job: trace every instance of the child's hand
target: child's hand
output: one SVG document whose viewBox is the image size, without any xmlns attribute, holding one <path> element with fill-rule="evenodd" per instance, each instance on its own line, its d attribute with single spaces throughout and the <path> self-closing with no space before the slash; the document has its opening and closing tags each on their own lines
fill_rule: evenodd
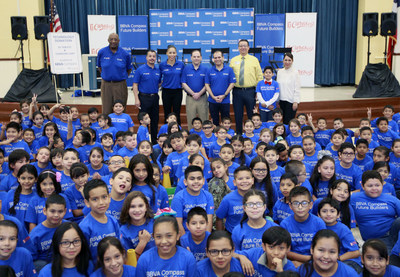
<svg viewBox="0 0 400 277">
<path fill-rule="evenodd" d="M 275 265 L 276 269 L 274 270 L 277 272 L 282 272 L 283 270 L 283 268 L 282 259 L 280 259 L 276 257 L 272 259 L 272 264 Z"/>
<path fill-rule="evenodd" d="M 310 112 L 308 115 L 307 113 L 308 121 L 308 122 L 312 122 L 313 120 L 312 115 Z"/>
<path fill-rule="evenodd" d="M 73 116 L 71 111 L 69 111 L 68 118 L 68 122 L 72 122 L 73 120 Z"/>
<path fill-rule="evenodd" d="M 2 122 L 1 130 L 2 132 L 6 130 L 6 123 Z"/>
<path fill-rule="evenodd" d="M 240 263 L 244 273 L 247 275 L 252 276 L 254 273 L 254 269 L 253 265 L 249 259 L 243 255 L 238 255 L 238 259 L 240 260 Z"/>
<path fill-rule="evenodd" d="M 84 198 L 84 191 L 83 193 L 84 187 L 85 186 L 80 186 L 79 185 L 78 190 L 82 195 Z"/>
<path fill-rule="evenodd" d="M 101 179 L 102 178 L 100 174 L 97 172 L 93 174 L 92 179 Z"/>
<path fill-rule="evenodd" d="M 2 145 L 11 145 L 12 141 L 12 139 L 6 139 L 2 141 Z"/>
<path fill-rule="evenodd" d="M 164 166 L 162 169 L 163 173 L 165 174 L 170 172 L 171 168 L 168 166 Z"/>
<path fill-rule="evenodd" d="M 272 111 L 273 109 L 274 111 L 274 106 L 272 105 L 270 105 L 269 104 L 268 109 Z"/>
<path fill-rule="evenodd" d="M 141 230 L 143 231 L 140 231 L 138 235 L 139 237 L 139 241 L 149 242 L 151 238 L 151 234 L 146 230 Z"/>
<path fill-rule="evenodd" d="M 32 104 L 33 106 L 36 102 L 37 104 L 37 94 L 33 94 L 32 99 L 31 105 Z"/>
<path fill-rule="evenodd" d="M 19 111 L 16 109 L 15 109 L 10 113 L 17 112 Z"/>
<path fill-rule="evenodd" d="M 367 115 L 369 119 L 370 117 L 371 119 L 372 111 L 371 107 L 368 107 L 367 110 Z"/>
</svg>

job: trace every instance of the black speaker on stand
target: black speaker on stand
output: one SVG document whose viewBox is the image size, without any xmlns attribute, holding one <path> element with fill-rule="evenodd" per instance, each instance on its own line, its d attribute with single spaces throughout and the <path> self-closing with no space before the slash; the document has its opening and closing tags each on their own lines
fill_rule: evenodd
<svg viewBox="0 0 400 277">
<path fill-rule="evenodd" d="M 22 67 L 24 70 L 24 63 L 23 44 L 23 40 L 25 40 L 28 38 L 27 25 L 26 17 L 24 16 L 12 16 L 11 19 L 11 29 L 12 39 L 15 40 L 19 40 L 20 42 L 21 53 Z"/>
<path fill-rule="evenodd" d="M 387 62 L 387 37 L 389 36 L 393 36 L 396 34 L 397 28 L 397 14 L 395 13 L 382 13 L 381 16 L 381 24 L 380 35 L 385 37 L 384 59 L 385 65 Z"/>
<path fill-rule="evenodd" d="M 370 51 L 370 37 L 378 35 L 378 13 L 364 13 L 363 16 L 363 36 L 367 36 L 368 38 L 368 45 L 367 62 L 369 65 L 369 60 L 371 52 Z"/>
<path fill-rule="evenodd" d="M 43 44 L 44 63 L 44 67 L 47 68 L 47 54 L 46 45 L 47 35 L 50 31 L 49 17 L 47 16 L 34 16 L 34 23 L 35 39 L 40 40 L 42 40 Z"/>
</svg>

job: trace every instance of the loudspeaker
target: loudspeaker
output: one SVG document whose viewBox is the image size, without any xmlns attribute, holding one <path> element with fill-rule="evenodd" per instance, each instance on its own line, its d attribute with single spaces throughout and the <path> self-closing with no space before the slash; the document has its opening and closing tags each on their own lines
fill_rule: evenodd
<svg viewBox="0 0 400 277">
<path fill-rule="evenodd" d="M 43 40 L 47 39 L 47 35 L 50 31 L 49 18 L 48 16 L 34 16 L 34 23 L 35 39 L 39 40 Z"/>
<path fill-rule="evenodd" d="M 397 14 L 395 13 L 382 13 L 381 16 L 381 28 L 380 32 L 381 36 L 392 36 L 396 34 L 397 24 Z"/>
<path fill-rule="evenodd" d="M 15 40 L 25 40 L 28 38 L 27 25 L 26 17 L 24 16 L 15 16 L 11 17 L 11 25 L 12 39 Z"/>
<path fill-rule="evenodd" d="M 376 36 L 378 33 L 378 13 L 364 13 L 363 16 L 363 36 Z"/>
</svg>

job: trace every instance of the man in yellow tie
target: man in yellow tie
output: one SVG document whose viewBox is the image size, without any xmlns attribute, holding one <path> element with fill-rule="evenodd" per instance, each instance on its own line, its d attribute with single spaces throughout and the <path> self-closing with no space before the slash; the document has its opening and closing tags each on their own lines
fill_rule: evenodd
<svg viewBox="0 0 400 277">
<path fill-rule="evenodd" d="M 235 74 L 236 80 L 235 86 L 233 90 L 233 102 L 236 126 L 236 134 L 242 134 L 243 128 L 243 111 L 245 106 L 248 117 L 250 120 L 253 113 L 253 109 L 256 103 L 256 97 L 255 88 L 258 82 L 263 79 L 263 74 L 258 59 L 253 56 L 248 54 L 250 48 L 248 40 L 244 39 L 241 39 L 238 44 L 240 55 L 236 56 L 231 60 L 230 65 Z"/>
</svg>

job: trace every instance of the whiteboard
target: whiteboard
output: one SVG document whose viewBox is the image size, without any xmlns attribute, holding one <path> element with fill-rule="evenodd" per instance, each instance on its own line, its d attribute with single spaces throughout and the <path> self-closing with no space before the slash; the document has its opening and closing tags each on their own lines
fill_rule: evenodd
<svg viewBox="0 0 400 277">
<path fill-rule="evenodd" d="M 56 33 L 50 32 L 52 33 L 48 33 L 48 45 L 49 49 L 50 65 L 51 73 L 56 74 L 75 74 L 83 72 L 82 63 L 80 43 L 80 37 L 78 33 L 74 32 L 64 32 Z"/>
</svg>

